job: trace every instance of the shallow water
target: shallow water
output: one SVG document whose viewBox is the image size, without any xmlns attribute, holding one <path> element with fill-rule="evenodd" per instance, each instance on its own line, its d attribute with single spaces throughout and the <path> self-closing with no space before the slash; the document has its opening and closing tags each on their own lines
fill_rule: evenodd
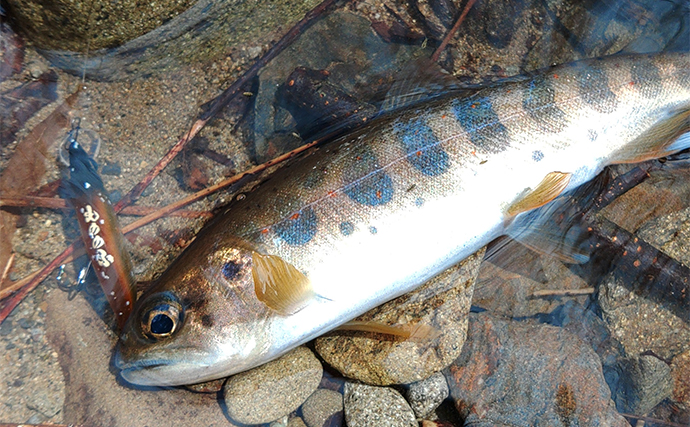
<svg viewBox="0 0 690 427">
<path fill-rule="evenodd" d="M 690 265 L 688 196 L 690 163 L 680 160 L 651 165 L 650 177 L 605 208 L 598 218 L 614 223 L 668 255 L 671 260 L 655 278 L 641 277 L 633 261 L 604 251 L 591 263 L 575 267 L 512 243 L 480 267 L 471 305 L 481 314 L 471 320 L 470 331 L 495 328 L 497 337 L 518 341 L 531 333 L 559 336 L 561 329 L 537 329 L 539 325 L 551 325 L 579 336 L 582 341 L 554 338 L 558 344 L 593 349 L 600 358 L 589 358 L 616 396 L 639 393 L 635 416 L 626 418 L 633 425 L 641 419 L 648 425 L 690 425 L 690 332 L 686 306 L 677 307 L 657 285 L 650 294 L 630 284 L 669 279 L 662 275 L 679 264 Z M 29 45 L 20 71 L 0 83 L 2 94 L 50 70 L 57 71 L 57 99 L 30 117 L 12 139 L 0 143 L 0 171 L 5 169 L 23 139 L 78 87 L 81 93 L 70 113 L 101 144 L 97 159 L 106 189 L 115 201 L 127 193 L 191 126 L 210 101 L 231 84 L 316 3 L 293 5 L 289 2 L 211 14 L 202 25 L 186 15 L 181 37 L 164 42 L 159 37 L 111 51 L 96 51 L 97 59 L 84 60 L 84 54 L 67 56 Z M 329 70 L 329 82 L 376 107 L 396 71 L 417 56 L 430 56 L 450 21 L 441 9 L 419 4 L 417 10 L 397 3 L 372 0 L 345 5 L 313 25 L 290 48 L 269 63 L 244 92 L 203 129 L 192 146 L 157 177 L 136 203 L 141 206 L 162 206 L 189 195 L 193 188 L 208 185 L 301 145 L 290 114 L 276 100 L 276 89 L 296 66 Z M 220 393 L 195 393 L 185 390 L 134 390 L 119 380 L 110 360 L 116 339 L 111 314 L 96 285 L 89 285 L 72 299 L 60 289 L 53 273 L 13 311 L 0 328 L 0 423 L 76 423 L 88 425 L 233 425 Z M 687 48 L 690 42 L 688 5 L 682 2 L 610 1 L 594 2 L 478 2 L 439 63 L 465 83 L 482 83 L 578 59 L 627 52 L 654 52 Z M 12 282 L 43 266 L 79 236 L 72 211 L 22 207 L 20 224 L 11 244 L 16 257 L 7 278 Z M 169 216 L 135 231 L 128 246 L 137 280 L 146 284 L 168 266 L 205 220 Z M 61 177 L 56 147 L 66 136 L 69 128 L 63 124 L 50 142 L 42 186 Z M 208 211 L 231 200 L 238 188 L 230 188 L 192 205 L 188 209 Z M 320 387 L 342 392 L 342 382 L 336 370 L 328 366 Z M 435 415 L 456 425 L 464 425 L 449 399 Z M 556 399 L 562 409 L 570 394 L 560 389 L 556 397 L 534 393 L 533 401 Z M 65 276 L 72 282 L 84 259 L 67 266 Z M 532 354 L 518 344 L 505 345 L 517 358 Z M 561 374 L 547 369 L 542 372 L 544 389 Z M 496 316 L 496 323 L 513 320 L 505 326 L 486 326 L 485 313 Z M 460 367 L 444 371 L 448 378 L 460 378 Z M 629 171 L 633 166 L 611 168 L 614 177 Z M 120 216 L 121 225 L 129 224 L 135 217 Z M 166 24 L 175 34 L 175 19 Z M 568 424 L 567 410 L 560 422 Z"/>
</svg>

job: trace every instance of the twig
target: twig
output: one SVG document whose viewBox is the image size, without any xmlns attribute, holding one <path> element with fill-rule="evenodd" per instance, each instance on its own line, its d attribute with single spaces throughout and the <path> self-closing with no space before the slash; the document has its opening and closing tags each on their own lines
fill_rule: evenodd
<svg viewBox="0 0 690 427">
<path fill-rule="evenodd" d="M 43 197 L 27 196 L 25 197 L 16 197 L 0 198 L 0 207 L 30 207 L 39 208 L 62 209 L 73 209 L 65 199 L 49 197 Z M 148 215 L 160 209 L 156 207 L 142 206 L 127 206 L 120 211 L 121 215 L 141 216 Z M 202 211 L 184 210 L 179 210 L 171 214 L 171 215 L 189 218 L 210 217 L 210 213 Z"/>
<path fill-rule="evenodd" d="M 233 99 L 244 85 L 257 75 L 258 71 L 287 47 L 307 28 L 315 21 L 335 6 L 338 0 L 325 0 L 309 12 L 289 31 L 236 81 L 213 101 L 209 109 L 200 116 L 194 123 L 191 128 L 149 172 L 136 186 L 115 205 L 115 211 L 120 212 L 122 208 L 131 204 L 138 198 L 152 181 L 172 160 L 198 133 L 217 113 Z"/>
<path fill-rule="evenodd" d="M 541 297 L 560 296 L 571 296 L 588 295 L 594 293 L 595 289 L 592 287 L 586 287 L 588 288 L 574 289 L 545 290 L 539 290 L 532 293 L 531 296 L 537 298 Z"/>
<path fill-rule="evenodd" d="M 443 40 L 431 57 L 431 61 L 437 62 L 442 52 L 446 47 L 450 41 L 452 37 L 456 34 L 469 11 L 476 1 L 477 0 L 469 0 L 455 24 L 444 38 Z"/>
<path fill-rule="evenodd" d="M 10 270 L 13 265 L 15 255 L 14 251 L 10 256 L 4 269 L 1 277 L 0 278 L 0 289 L 2 289 L 2 286 L 9 273 Z"/>
<path fill-rule="evenodd" d="M 681 424 L 649 417 L 630 414 L 624 413 L 619 413 L 624 417 L 629 419 L 633 419 L 642 420 L 648 422 L 652 422 L 656 424 L 660 424 L 671 427 L 687 427 L 687 424 Z"/>
</svg>

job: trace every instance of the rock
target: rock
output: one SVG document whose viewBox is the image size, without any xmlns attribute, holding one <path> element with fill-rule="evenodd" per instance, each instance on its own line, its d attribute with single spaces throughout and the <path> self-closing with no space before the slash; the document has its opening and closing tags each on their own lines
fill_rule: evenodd
<svg viewBox="0 0 690 427">
<path fill-rule="evenodd" d="M 290 419 L 289 418 L 288 427 L 307 427 L 307 426 L 303 420 L 299 417 L 294 417 Z"/>
<path fill-rule="evenodd" d="M 238 374 L 228 379 L 223 391 L 228 414 L 233 420 L 245 424 L 258 424 L 267 423 L 289 414 L 300 406 L 317 388 L 322 376 L 322 368 L 320 363 L 311 351 L 305 347 L 298 347 L 280 358 L 246 372 Z"/>
<path fill-rule="evenodd" d="M 186 385 L 185 388 L 191 391 L 199 393 L 217 393 L 222 390 L 224 384 L 227 378 L 218 379 L 196 384 Z"/>
<path fill-rule="evenodd" d="M 630 290 L 630 281 L 622 277 L 614 271 L 602 279 L 599 289 L 598 302 L 601 309 L 603 319 L 607 322 L 613 336 L 620 341 L 628 355 L 637 355 L 647 352 L 651 352 L 665 359 L 671 359 L 674 355 L 690 348 L 690 327 L 668 307 L 651 299 L 640 297 Z"/>
<path fill-rule="evenodd" d="M 347 382 L 344 389 L 344 408 L 347 427 L 363 427 L 376 426 L 399 427 L 417 427 L 414 413 L 401 394 L 392 388 L 371 386 L 362 384 Z"/>
<path fill-rule="evenodd" d="M 417 419 L 429 418 L 432 413 L 449 395 L 448 385 L 444 376 L 439 372 L 424 380 L 410 384 L 405 393 L 405 397 L 416 415 Z"/>
<path fill-rule="evenodd" d="M 673 400 L 683 405 L 688 410 L 690 410 L 690 351 L 686 351 L 673 358 L 671 365 L 671 374 L 673 378 Z"/>
<path fill-rule="evenodd" d="M 103 322 L 80 294 L 70 302 L 66 293 L 55 290 L 47 297 L 46 335 L 56 353 L 66 381 L 62 424 L 97 425 L 105 427 L 144 425 L 151 427 L 170 426 L 173 419 L 176 425 L 230 426 L 217 401 L 217 396 L 210 394 L 194 393 L 181 389 L 140 390 L 119 381 L 111 368 L 111 356 L 117 337 Z"/>
<path fill-rule="evenodd" d="M 671 369 L 666 363 L 653 356 L 646 355 L 635 358 L 622 359 L 619 364 L 620 373 L 620 380 L 613 399 L 619 412 L 644 416 L 663 400 L 671 396 L 673 389 L 673 382 L 671 378 Z"/>
<path fill-rule="evenodd" d="M 335 391 L 324 389 L 318 389 L 302 404 L 302 413 L 305 423 L 310 427 L 334 426 L 343 424 L 343 396 L 339 393 Z"/>
<path fill-rule="evenodd" d="M 466 425 L 478 426 L 515 425 L 549 426 L 560 425 L 584 425 L 628 426 L 627 422 L 617 413 L 601 371 L 601 363 L 596 354 L 578 338 L 560 328 L 550 326 L 500 320 L 485 314 L 471 314 L 468 337 L 460 357 L 445 372 L 452 397 Z"/>
<path fill-rule="evenodd" d="M 446 367 L 459 355 L 466 335 L 467 320 L 475 277 L 483 255 L 482 250 L 428 282 L 420 288 L 376 308 L 354 320 L 371 321 L 392 325 L 422 324 L 432 326 L 438 333 L 437 337 L 412 341 L 402 341 L 385 335 L 347 331 L 335 331 L 316 340 L 315 348 L 324 360 L 347 377 L 356 379 L 369 384 L 379 385 L 404 384 L 421 380 Z"/>
</svg>

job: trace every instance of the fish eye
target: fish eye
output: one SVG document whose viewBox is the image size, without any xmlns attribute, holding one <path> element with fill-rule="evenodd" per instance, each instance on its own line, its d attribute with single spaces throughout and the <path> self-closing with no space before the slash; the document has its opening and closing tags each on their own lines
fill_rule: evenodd
<svg viewBox="0 0 690 427">
<path fill-rule="evenodd" d="M 177 329 L 181 322 L 181 313 L 180 308 L 177 304 L 161 303 L 144 313 L 141 324 L 143 333 L 149 338 L 156 340 L 165 338 L 173 334 Z"/>
</svg>

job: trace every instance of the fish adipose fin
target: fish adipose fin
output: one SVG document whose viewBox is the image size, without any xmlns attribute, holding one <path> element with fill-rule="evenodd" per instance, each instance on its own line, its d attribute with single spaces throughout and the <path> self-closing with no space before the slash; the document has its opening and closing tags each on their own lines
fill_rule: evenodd
<svg viewBox="0 0 690 427">
<path fill-rule="evenodd" d="M 554 172 L 550 172 L 544 178 L 538 186 L 534 189 L 529 191 L 510 205 L 506 211 L 507 216 L 511 217 L 523 212 L 540 207 L 550 202 L 560 195 L 567 186 L 570 181 L 572 173 Z"/>
<path fill-rule="evenodd" d="M 679 151 L 690 147 L 690 107 L 685 107 L 684 109 L 676 110 L 668 114 L 668 118 L 653 126 L 629 144 L 611 155 L 611 163 L 636 163 L 663 157 L 673 154 Z"/>
<path fill-rule="evenodd" d="M 439 336 L 440 332 L 432 326 L 420 323 L 412 324 L 397 325 L 393 326 L 378 322 L 372 321 L 358 321 L 354 320 L 345 323 L 337 328 L 339 330 L 346 330 L 366 332 L 377 333 L 399 337 L 411 341 L 425 341 L 432 340 Z"/>
<path fill-rule="evenodd" d="M 312 300 L 315 295 L 308 278 L 295 267 L 278 256 L 272 255 L 263 255 L 253 251 L 252 256 L 253 261 L 252 272 L 256 296 L 262 302 L 271 309 L 282 315 L 290 315 L 304 308 Z"/>
</svg>

